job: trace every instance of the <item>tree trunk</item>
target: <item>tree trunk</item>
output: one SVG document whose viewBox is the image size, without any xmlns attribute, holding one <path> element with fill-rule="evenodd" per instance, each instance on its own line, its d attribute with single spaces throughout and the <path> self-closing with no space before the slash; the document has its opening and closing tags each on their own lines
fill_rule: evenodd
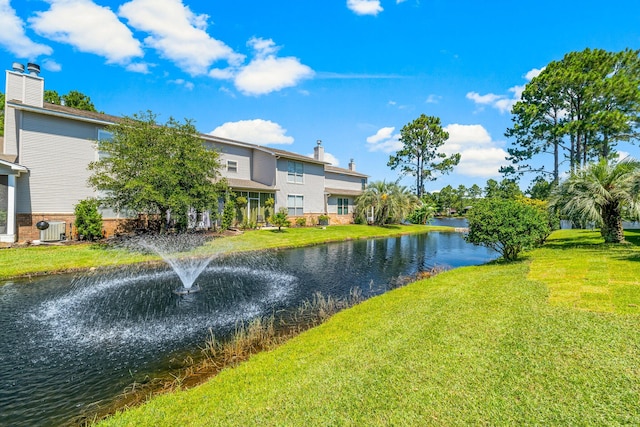
<svg viewBox="0 0 640 427">
<path fill-rule="evenodd" d="M 553 178 L 553 182 L 554 184 L 558 184 L 559 180 L 559 142 L 556 138 L 554 144 L 554 163 Z"/>
<path fill-rule="evenodd" d="M 601 234 L 606 243 L 620 243 L 624 242 L 624 233 L 622 225 L 622 219 L 619 206 L 615 203 L 609 203 L 603 207 L 602 216 L 603 224 L 601 230 Z"/>
</svg>

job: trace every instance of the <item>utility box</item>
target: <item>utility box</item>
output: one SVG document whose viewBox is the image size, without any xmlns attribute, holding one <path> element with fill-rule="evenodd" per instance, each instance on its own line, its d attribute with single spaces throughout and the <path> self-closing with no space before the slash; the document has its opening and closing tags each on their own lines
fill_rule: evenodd
<svg viewBox="0 0 640 427">
<path fill-rule="evenodd" d="M 60 241 L 66 239 L 66 222 L 62 221 L 51 221 L 48 228 L 44 230 L 40 230 L 40 242 Z"/>
</svg>

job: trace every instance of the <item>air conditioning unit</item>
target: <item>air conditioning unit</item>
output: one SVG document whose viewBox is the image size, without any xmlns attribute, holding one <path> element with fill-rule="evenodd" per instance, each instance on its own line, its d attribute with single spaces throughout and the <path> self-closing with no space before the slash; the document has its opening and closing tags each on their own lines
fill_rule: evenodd
<svg viewBox="0 0 640 427">
<path fill-rule="evenodd" d="M 66 223 L 63 221 L 51 221 L 48 228 L 40 231 L 40 241 L 44 242 L 51 241 L 58 241 L 66 239 Z"/>
</svg>

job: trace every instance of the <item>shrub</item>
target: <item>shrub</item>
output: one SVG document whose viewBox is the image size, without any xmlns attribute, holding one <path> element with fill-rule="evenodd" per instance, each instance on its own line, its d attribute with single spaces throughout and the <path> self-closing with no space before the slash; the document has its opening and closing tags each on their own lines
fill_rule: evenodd
<svg viewBox="0 0 640 427">
<path fill-rule="evenodd" d="M 329 225 L 329 222 L 330 218 L 328 215 L 322 214 L 318 216 L 318 221 L 319 225 Z"/>
<path fill-rule="evenodd" d="M 225 201 L 224 207 L 223 209 L 221 226 L 222 230 L 226 230 L 230 228 L 233 222 L 235 215 L 235 204 L 231 198 L 227 197 Z"/>
<path fill-rule="evenodd" d="M 516 260 L 521 251 L 533 248 L 542 244 L 551 231 L 549 224 L 549 215 L 540 209 L 512 199 L 484 199 L 468 212 L 469 231 L 465 239 L 471 243 L 488 247 L 500 253 L 505 260 L 510 261 Z"/>
<path fill-rule="evenodd" d="M 300 217 L 296 218 L 295 222 L 297 226 L 303 227 L 307 225 L 307 221 L 305 217 Z"/>
<path fill-rule="evenodd" d="M 266 199 L 264 203 L 265 211 L 265 217 L 267 220 L 268 221 L 270 217 L 270 214 L 271 210 L 275 204 L 275 201 L 273 197 L 270 197 Z"/>
<path fill-rule="evenodd" d="M 99 202 L 95 199 L 86 199 L 80 201 L 75 207 L 74 211 L 75 215 L 75 225 L 78 236 L 84 236 L 85 239 L 90 240 L 98 239 L 102 237 L 102 228 L 103 224 L 102 217 L 98 210 Z"/>
<path fill-rule="evenodd" d="M 288 219 L 288 213 L 287 208 L 283 207 L 281 207 L 276 214 L 271 217 L 270 222 L 274 225 L 278 227 L 278 231 L 281 231 L 281 227 L 287 227 L 290 225 L 290 221 Z"/>
</svg>

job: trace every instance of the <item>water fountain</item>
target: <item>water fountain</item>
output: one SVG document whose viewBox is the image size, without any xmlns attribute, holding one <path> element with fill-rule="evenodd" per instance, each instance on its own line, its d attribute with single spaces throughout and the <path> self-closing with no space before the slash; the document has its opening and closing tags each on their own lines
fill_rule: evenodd
<svg viewBox="0 0 640 427">
<path fill-rule="evenodd" d="M 143 248 L 158 254 L 172 269 L 180 279 L 182 286 L 174 290 L 173 293 L 180 296 L 198 292 L 201 290 L 199 286 L 195 285 L 195 281 L 209 264 L 214 256 L 203 257 L 191 256 L 184 256 L 184 253 L 191 251 L 207 242 L 207 238 L 203 235 L 195 234 L 179 234 L 177 235 L 147 236 L 137 239 L 132 239 L 128 241 L 129 245 L 138 245 Z"/>
</svg>

